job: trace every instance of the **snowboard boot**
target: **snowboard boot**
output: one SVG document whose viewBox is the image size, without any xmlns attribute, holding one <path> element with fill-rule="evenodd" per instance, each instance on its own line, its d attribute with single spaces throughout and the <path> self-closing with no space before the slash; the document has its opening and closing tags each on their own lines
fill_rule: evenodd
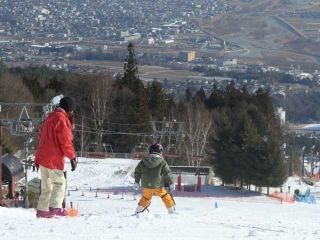
<svg viewBox="0 0 320 240">
<path fill-rule="evenodd" d="M 53 216 L 50 211 L 47 211 L 37 210 L 36 215 L 37 218 L 52 218 Z"/>
<path fill-rule="evenodd" d="M 175 214 L 176 213 L 175 208 L 173 205 L 172 207 L 170 207 L 167 209 L 169 214 Z"/>
<path fill-rule="evenodd" d="M 49 210 L 52 215 L 57 216 L 68 216 L 68 211 L 66 209 L 62 208 L 54 208 L 50 207 Z"/>
</svg>

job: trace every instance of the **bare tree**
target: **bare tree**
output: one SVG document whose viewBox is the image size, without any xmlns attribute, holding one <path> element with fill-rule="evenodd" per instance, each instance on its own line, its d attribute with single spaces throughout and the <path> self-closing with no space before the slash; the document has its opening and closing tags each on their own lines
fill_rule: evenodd
<svg viewBox="0 0 320 240">
<path fill-rule="evenodd" d="M 93 116 L 93 122 L 94 128 L 97 134 L 96 133 L 95 139 L 98 146 L 100 146 L 102 143 L 103 130 L 105 126 L 105 123 L 109 121 L 112 110 L 112 81 L 110 77 L 104 75 L 100 75 L 95 81 L 93 85 L 93 89 L 92 94 L 90 98 L 91 100 L 90 104 Z"/>
<path fill-rule="evenodd" d="M 186 107 L 186 111 L 184 120 L 185 124 L 185 135 L 183 139 L 183 145 L 187 160 L 189 166 L 199 166 L 204 159 L 206 154 L 205 152 L 209 134 L 213 123 L 213 117 L 211 113 L 206 109 L 203 103 L 198 103 L 196 104 L 192 103 L 188 103 Z"/>
</svg>

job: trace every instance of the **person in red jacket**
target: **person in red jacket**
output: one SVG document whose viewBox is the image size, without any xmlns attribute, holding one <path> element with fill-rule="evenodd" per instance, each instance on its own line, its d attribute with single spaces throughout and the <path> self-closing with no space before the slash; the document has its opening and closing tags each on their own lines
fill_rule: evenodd
<svg viewBox="0 0 320 240">
<path fill-rule="evenodd" d="M 64 97 L 60 101 L 59 107 L 55 109 L 55 111 L 49 114 L 42 126 L 39 133 L 39 142 L 35 157 L 35 164 L 40 167 L 41 179 L 41 192 L 38 203 L 36 216 L 42 218 L 49 218 L 55 216 L 67 216 L 68 214 L 67 210 L 61 207 L 62 205 L 65 193 L 66 181 L 64 175 L 64 170 L 65 160 L 68 159 L 71 161 L 71 170 L 74 171 L 77 165 L 75 150 L 73 144 L 73 135 L 72 131 L 73 127 L 73 118 L 74 102 L 72 98 L 68 97 Z"/>
</svg>

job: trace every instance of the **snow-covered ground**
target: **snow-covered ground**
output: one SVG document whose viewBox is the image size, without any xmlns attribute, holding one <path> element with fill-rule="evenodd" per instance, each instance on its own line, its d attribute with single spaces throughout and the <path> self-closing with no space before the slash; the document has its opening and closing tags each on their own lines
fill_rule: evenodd
<svg viewBox="0 0 320 240">
<path fill-rule="evenodd" d="M 245 191 L 233 191 L 229 189 L 217 186 L 203 188 L 203 194 L 174 192 L 176 207 L 178 214 L 174 215 L 169 215 L 158 196 L 154 198 L 149 208 L 150 212 L 141 214 L 139 217 L 133 216 L 140 194 L 135 195 L 132 186 L 133 179 L 130 174 L 138 162 L 133 160 L 115 159 L 97 160 L 81 159 L 78 168 L 75 172 L 68 171 L 68 191 L 67 202 L 72 202 L 79 208 L 80 216 L 72 218 L 36 219 L 34 209 L 12 208 L 0 208 L 0 239 L 49 240 L 76 240 L 135 239 L 139 240 L 148 239 L 156 240 L 171 239 L 212 239 L 216 240 L 235 239 L 255 239 L 307 240 L 320 239 L 320 199 L 317 199 L 317 204 L 313 205 L 302 203 L 284 203 L 256 193 Z M 293 177 L 286 183 L 291 186 L 292 191 L 297 188 L 304 190 L 308 187 Z M 311 188 L 311 192 L 320 192 L 320 187 L 317 185 Z"/>
</svg>

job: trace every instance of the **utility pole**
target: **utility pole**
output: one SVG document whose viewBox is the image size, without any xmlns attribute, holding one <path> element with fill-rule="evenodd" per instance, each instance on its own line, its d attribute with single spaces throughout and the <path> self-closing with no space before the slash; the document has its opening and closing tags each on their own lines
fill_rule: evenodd
<svg viewBox="0 0 320 240">
<path fill-rule="evenodd" d="M 0 121 L 0 206 L 3 207 L 7 207 L 7 204 L 4 198 L 3 199 L 2 184 L 2 125 Z"/>
<path fill-rule="evenodd" d="M 2 126 L 0 123 L 0 206 L 3 206 L 3 200 L 2 185 Z"/>
<path fill-rule="evenodd" d="M 28 159 L 27 161 L 28 154 L 27 143 L 27 139 L 24 144 L 25 146 L 24 145 L 25 157 L 24 155 L 25 159 L 25 165 L 24 163 L 25 171 L 25 191 L 24 202 L 25 208 L 29 208 L 28 190 Z"/>
<path fill-rule="evenodd" d="M 311 148 L 311 177 L 313 177 L 314 173 L 313 175 L 314 169 L 314 152 L 315 146 L 314 144 Z"/>
<path fill-rule="evenodd" d="M 25 202 L 24 201 L 25 207 L 25 208 L 29 208 L 28 190 L 28 169 L 31 165 L 29 164 L 31 164 L 28 159 L 29 147 L 30 144 L 32 143 L 33 139 L 34 138 L 30 137 L 26 139 L 24 143 L 24 154 L 25 162 L 24 160 L 25 172 L 25 183 L 26 181 L 25 188 L 25 194 L 24 198 Z"/>
<path fill-rule="evenodd" d="M 301 151 L 302 155 L 301 164 L 301 177 L 304 177 L 304 152 L 306 147 L 304 146 L 303 146 Z"/>
<path fill-rule="evenodd" d="M 288 175 L 291 176 L 293 175 L 292 163 L 293 153 L 293 147 L 291 146 L 289 146 L 289 164 Z"/>
<path fill-rule="evenodd" d="M 82 115 L 81 128 L 81 151 L 80 156 L 83 157 L 83 153 L 84 141 L 84 118 Z"/>
</svg>

